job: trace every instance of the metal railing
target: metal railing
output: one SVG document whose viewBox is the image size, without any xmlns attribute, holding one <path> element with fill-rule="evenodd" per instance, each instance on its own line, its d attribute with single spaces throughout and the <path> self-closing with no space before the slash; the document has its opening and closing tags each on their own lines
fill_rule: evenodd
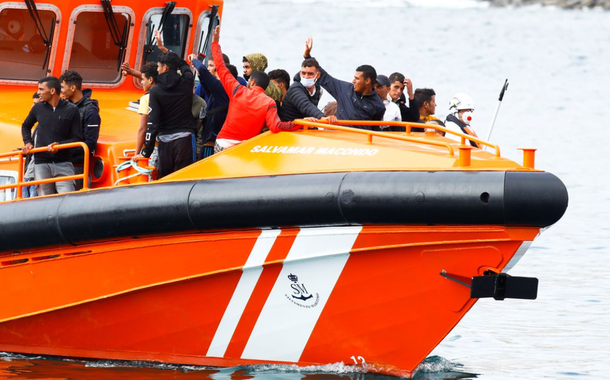
<svg viewBox="0 0 610 380">
<path fill-rule="evenodd" d="M 338 120 L 336 124 L 330 124 L 326 121 L 321 120 L 314 122 L 302 119 L 298 119 L 293 122 L 298 125 L 302 125 L 305 131 L 310 127 L 314 127 L 323 128 L 327 130 L 334 130 L 367 135 L 367 142 L 372 143 L 373 137 L 380 137 L 397 140 L 444 147 L 448 150 L 450 156 L 455 158 L 455 153 L 451 144 L 432 140 L 428 140 L 417 137 L 412 137 L 411 127 L 419 128 L 433 129 L 454 135 L 461 138 L 461 144 L 465 145 L 467 140 L 473 141 L 485 146 L 492 147 L 495 151 L 495 156 L 500 158 L 500 150 L 499 146 L 469 135 L 459 133 L 437 125 L 431 124 L 391 121 L 367 121 L 345 120 Z M 405 127 L 404 135 L 345 127 L 346 126 L 384 126 Z"/>
<path fill-rule="evenodd" d="M 22 188 L 35 185 L 82 179 L 83 181 L 83 189 L 87 189 L 89 185 L 89 150 L 87 145 L 83 142 L 75 142 L 71 143 L 54 145 L 53 148 L 57 150 L 68 149 L 80 147 L 84 150 L 83 174 L 77 174 L 68 176 L 49 178 L 25 182 L 24 179 L 24 155 L 21 150 L 4 153 L 0 153 L 0 158 L 10 158 L 18 156 L 19 167 L 18 170 L 18 178 L 16 183 L 9 184 L 0 186 L 0 190 L 17 188 L 16 200 L 22 199 Z M 28 154 L 48 152 L 48 147 L 43 147 L 31 149 Z"/>
</svg>

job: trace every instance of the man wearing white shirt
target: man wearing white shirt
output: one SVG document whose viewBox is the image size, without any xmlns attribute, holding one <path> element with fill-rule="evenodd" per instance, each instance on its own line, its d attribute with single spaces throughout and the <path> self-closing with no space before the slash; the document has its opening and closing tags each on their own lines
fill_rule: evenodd
<svg viewBox="0 0 610 380">
<path fill-rule="evenodd" d="M 383 119 L 385 121 L 402 121 L 401 113 L 399 108 L 397 104 L 393 102 L 389 94 L 390 82 L 389 78 L 384 75 L 378 75 L 376 79 L 375 85 L 375 89 L 377 92 L 383 103 L 386 108 Z M 393 130 L 388 126 L 382 126 L 381 129 L 383 131 L 388 131 Z"/>
</svg>

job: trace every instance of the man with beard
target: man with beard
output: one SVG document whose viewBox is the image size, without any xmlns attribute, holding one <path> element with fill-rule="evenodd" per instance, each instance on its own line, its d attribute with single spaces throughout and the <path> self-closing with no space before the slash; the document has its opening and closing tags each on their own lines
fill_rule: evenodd
<svg viewBox="0 0 610 380">
<path fill-rule="evenodd" d="M 337 100 L 337 118 L 340 120 L 369 120 L 382 121 L 385 113 L 385 107 L 374 88 L 374 84 L 377 76 L 376 70 L 371 65 L 362 65 L 356 68 L 352 83 L 336 79 L 326 72 L 322 67 L 318 68 L 321 74 L 319 80 L 320 85 L 332 95 Z M 313 46 L 313 40 L 310 36 L 306 41 L 305 48 L 304 59 L 311 58 L 311 50 Z M 374 130 L 380 130 L 375 126 L 355 126 L 355 128 Z"/>
</svg>

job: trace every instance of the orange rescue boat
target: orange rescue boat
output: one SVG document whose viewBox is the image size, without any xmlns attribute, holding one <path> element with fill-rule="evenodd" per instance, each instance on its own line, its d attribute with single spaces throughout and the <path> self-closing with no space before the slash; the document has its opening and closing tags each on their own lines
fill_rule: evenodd
<svg viewBox="0 0 610 380">
<path fill-rule="evenodd" d="M 85 166 L 84 181 L 91 172 L 91 188 L 68 194 L 22 199 L 24 156 L 18 151 L 0 154 L 0 296 L 0 351 L 69 357 L 138 360 L 216 366 L 280 363 L 307 366 L 341 362 L 365 367 L 369 371 L 408 377 L 481 297 L 535 299 L 538 280 L 507 275 L 542 230 L 560 220 L 569 202 L 565 185 L 553 175 L 534 168 L 534 150 L 525 149 L 523 165 L 501 157 L 499 147 L 476 138 L 493 153 L 467 146 L 464 134 L 454 141 L 434 132 L 411 133 L 409 123 L 393 123 L 406 127 L 406 132 L 375 132 L 345 127 L 372 122 L 340 121 L 341 127 L 300 120 L 303 131 L 262 134 L 155 182 L 136 167 L 126 174 L 115 170 L 132 155 L 139 115 L 125 108 L 141 95 L 137 81 L 123 77 L 117 65 L 124 59 L 135 67 L 155 56 L 146 50 L 151 30 L 167 9 L 165 1 L 113 0 L 111 8 L 122 32 L 114 45 L 105 19 L 109 9 L 96 1 L 50 1 L 34 4 L 46 33 L 37 29 L 30 2 L 0 2 L 1 26 L 14 35 L 0 35 L 0 90 L 0 152 L 21 147 L 20 126 L 28 111 L 31 95 L 45 70 L 58 76 L 64 69 L 84 70 L 101 108 L 102 128 L 95 154 Z M 209 32 L 223 14 L 221 1 L 177 1 L 171 13 L 182 27 L 180 48 L 183 56 L 206 51 Z M 47 41 L 30 52 L 23 50 L 43 35 Z M 3 70 L 20 64 L 20 70 Z"/>
</svg>

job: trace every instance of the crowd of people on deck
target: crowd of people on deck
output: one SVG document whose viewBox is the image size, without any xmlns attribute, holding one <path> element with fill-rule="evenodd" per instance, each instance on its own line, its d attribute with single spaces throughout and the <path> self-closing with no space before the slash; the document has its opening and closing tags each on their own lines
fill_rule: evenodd
<svg viewBox="0 0 610 380">
<path fill-rule="evenodd" d="M 267 58 L 259 53 L 243 56 L 243 78 L 219 46 L 220 26 L 214 29 L 212 40 L 212 55 L 204 66 L 204 56 L 192 54 L 188 56 L 189 63 L 163 46 L 161 36 L 157 35 L 158 47 L 163 53 L 157 62 L 144 64 L 138 72 L 126 63 L 122 65 L 123 73 L 140 79 L 144 93 L 139 102 L 140 125 L 137 133 L 134 160 L 149 158 L 149 165 L 156 167 L 161 178 L 204 158 L 247 140 L 267 130 L 274 132 L 298 130 L 302 127 L 293 120 L 302 119 L 336 124 L 338 120 L 395 121 L 438 125 L 453 131 L 477 137 L 470 125 L 475 104 L 467 94 L 459 93 L 450 100 L 450 113 L 444 122 L 435 116 L 436 94 L 432 88 L 415 88 L 410 79 L 397 71 L 388 76 L 379 74 L 369 65 L 358 66 L 351 82 L 336 79 L 323 69 L 312 55 L 313 41 L 310 36 L 305 43 L 304 60 L 291 85 L 291 75 L 281 68 L 267 72 Z M 40 79 L 32 108 L 22 125 L 23 153 L 27 155 L 32 148 L 47 147 L 47 151 L 28 156 L 24 179 L 28 181 L 83 174 L 83 149 L 57 150 L 54 145 L 82 141 L 87 144 L 90 156 L 95 153 L 101 122 L 98 102 L 91 98 L 91 91 L 82 89 L 83 78 L 76 71 L 67 71 L 58 78 L 51 76 Z M 82 181 L 61 181 L 24 188 L 24 197 L 68 192 L 82 189 Z M 404 126 L 362 125 L 353 127 L 377 131 L 406 131 Z M 324 89 L 336 100 L 320 110 L 319 103 Z M 424 132 L 427 127 L 411 127 L 412 132 Z M 195 72 L 199 75 L 199 85 L 195 87 Z M 471 141 L 472 146 L 480 147 L 476 142 Z M 34 135 L 31 129 L 37 124 Z"/>
</svg>

